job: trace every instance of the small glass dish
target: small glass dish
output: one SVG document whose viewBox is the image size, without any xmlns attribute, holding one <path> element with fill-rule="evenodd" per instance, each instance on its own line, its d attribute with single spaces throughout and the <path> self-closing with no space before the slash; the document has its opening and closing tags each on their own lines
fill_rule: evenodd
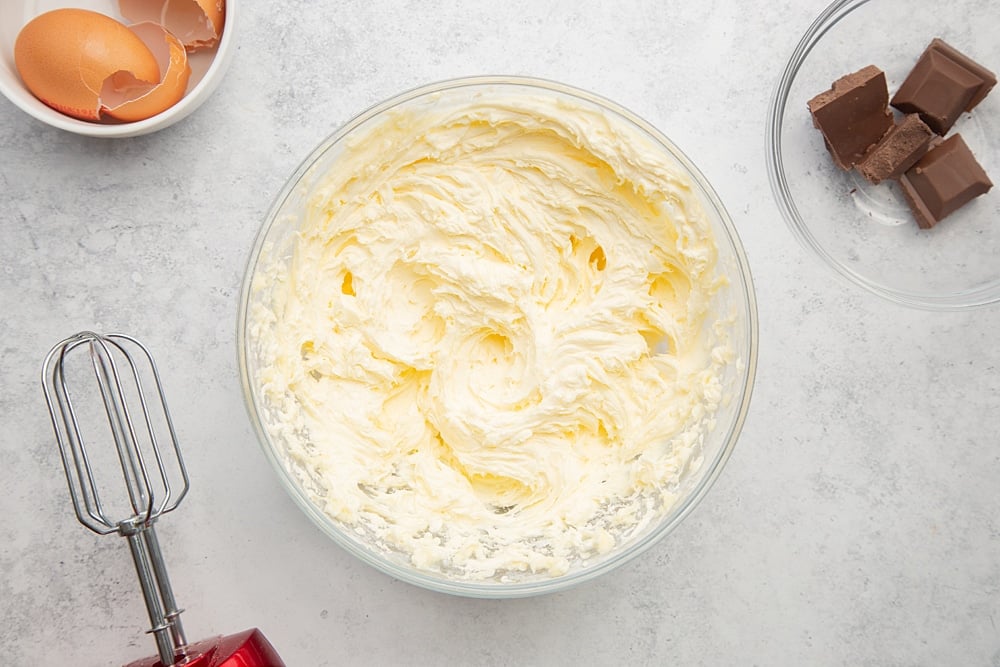
<svg viewBox="0 0 1000 667">
<path fill-rule="evenodd" d="M 829 88 L 835 79 L 871 64 L 885 71 L 890 99 L 932 39 L 939 37 L 995 73 L 1000 70 L 1000 42 L 996 38 L 996 7 L 991 1 L 963 0 L 947 3 L 905 0 L 837 0 L 814 21 L 796 47 L 772 95 L 767 121 L 766 135 L 768 175 L 777 204 L 794 235 L 841 276 L 895 303 L 932 310 L 961 310 L 1000 302 L 1000 188 L 995 187 L 927 230 L 919 229 L 895 181 L 872 185 L 855 170 L 846 173 L 835 166 L 819 131 L 814 128 L 806 101 Z M 996 89 L 970 113 L 963 113 L 947 136 L 960 133 L 993 182 L 1000 183 L 1000 95 Z"/>
<path fill-rule="evenodd" d="M 756 303 L 748 264 L 735 228 L 718 197 L 698 170 L 663 134 L 628 111 L 604 99 L 564 85 L 535 79 L 508 77 L 477 77 L 441 82 L 401 94 L 360 114 L 323 142 L 300 165 L 273 202 L 251 252 L 242 288 L 237 336 L 238 353 L 244 400 L 263 449 L 287 491 L 305 514 L 336 543 L 365 562 L 398 579 L 436 591 L 473 597 L 514 598 L 560 590 L 615 569 L 647 549 L 675 528 L 712 486 L 733 450 L 748 409 L 756 365 L 758 343 Z M 356 171 L 340 169 L 345 152 L 380 141 L 373 128 L 410 126 L 398 118 L 480 100 L 532 113 L 530 103 L 519 108 L 520 100 L 543 99 L 564 109 L 580 107 L 599 111 L 622 125 L 622 132 L 639 132 L 649 146 L 687 178 L 704 211 L 717 246 L 717 268 L 724 280 L 712 299 L 708 322 L 717 321 L 730 343 L 731 355 L 720 375 L 720 404 L 712 425 L 706 430 L 696 461 L 677 483 L 677 501 L 604 555 L 591 557 L 559 575 L 524 573 L 519 575 L 472 580 L 417 567 L 398 552 L 372 543 L 364 534 L 331 518 L 318 500 L 315 474 L 290 450 L 313 445 L 306 431 L 284 408 L 275 408 L 267 398 L 269 365 L 264 338 L 275 325 L 273 285 L 302 284 L 287 271 L 301 251 L 295 245 L 310 217 L 310 202 L 317 194 L 330 192 L 324 181 L 329 173 L 353 183 Z M 374 163 L 366 172 L 383 173 Z M 316 276 L 316 286 L 330 277 Z M 414 134 L 413 142 L 423 141 L 420 134 Z M 282 388 L 280 401 L 288 396 Z"/>
</svg>

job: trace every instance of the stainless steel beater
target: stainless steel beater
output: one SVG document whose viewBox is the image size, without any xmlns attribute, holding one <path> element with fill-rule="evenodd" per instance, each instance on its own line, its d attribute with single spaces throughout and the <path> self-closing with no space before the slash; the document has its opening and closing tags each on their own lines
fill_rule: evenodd
<svg viewBox="0 0 1000 667">
<path fill-rule="evenodd" d="M 158 662 L 150 658 L 133 664 L 172 667 L 176 665 L 226 665 L 282 667 L 283 663 L 258 630 L 188 645 L 155 530 L 156 519 L 177 508 L 189 490 L 189 481 L 157 369 L 150 352 L 137 340 L 124 334 L 101 335 L 83 331 L 59 343 L 48 353 L 43 366 L 43 387 L 76 515 L 80 523 L 99 535 L 118 533 L 128 541 L 157 646 Z M 108 489 L 117 485 L 117 493 L 107 494 Z M 88 378 L 92 387 L 82 386 Z"/>
</svg>

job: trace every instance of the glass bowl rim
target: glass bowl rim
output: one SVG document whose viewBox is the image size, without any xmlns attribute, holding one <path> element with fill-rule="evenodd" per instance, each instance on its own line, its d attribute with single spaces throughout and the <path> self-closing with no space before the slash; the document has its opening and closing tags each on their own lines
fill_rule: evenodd
<svg viewBox="0 0 1000 667">
<path fill-rule="evenodd" d="M 299 165 L 273 200 L 256 235 L 248 257 L 241 289 L 237 318 L 237 356 L 243 400 L 259 445 L 287 493 L 312 522 L 338 545 L 365 563 L 394 578 L 433 591 L 467 597 L 498 599 L 527 597 L 562 590 L 597 577 L 635 558 L 673 531 L 704 497 L 722 472 L 740 435 L 748 412 L 756 374 L 759 339 L 758 313 L 754 285 L 744 247 L 733 222 L 717 194 L 697 167 L 659 130 L 619 104 L 587 91 L 546 79 L 521 76 L 471 76 L 444 80 L 410 89 L 369 107 L 346 122 L 320 142 Z M 611 112 L 636 125 L 664 148 L 689 175 L 718 219 L 734 252 L 734 263 L 739 269 L 747 334 L 747 350 L 739 380 L 742 388 L 738 406 L 723 445 L 713 459 L 704 463 L 707 467 L 697 484 L 683 501 L 660 520 L 660 524 L 639 540 L 595 565 L 548 579 L 507 584 L 447 579 L 390 561 L 356 543 L 310 502 L 279 458 L 260 416 L 256 393 L 252 388 L 247 353 L 247 329 L 251 288 L 260 254 L 284 204 L 306 174 L 325 153 L 363 124 L 387 110 L 427 95 L 460 88 L 492 85 L 534 88 L 581 99 Z"/>
<path fill-rule="evenodd" d="M 1000 279 L 981 287 L 942 294 L 897 289 L 883 285 L 850 268 L 832 256 L 814 236 L 801 215 L 789 188 L 782 153 L 782 132 L 789 93 L 799 71 L 812 50 L 826 33 L 854 11 L 873 0 L 835 0 L 814 20 L 798 43 L 772 92 L 765 127 L 765 150 L 770 187 L 777 205 L 789 229 L 804 248 L 812 251 L 842 278 L 894 303 L 915 308 L 934 311 L 956 311 L 980 308 L 1000 301 Z"/>
</svg>

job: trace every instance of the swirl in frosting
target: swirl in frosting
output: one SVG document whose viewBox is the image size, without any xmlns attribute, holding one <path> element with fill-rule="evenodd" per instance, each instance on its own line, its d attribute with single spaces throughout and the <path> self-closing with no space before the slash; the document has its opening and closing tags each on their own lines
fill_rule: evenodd
<svg viewBox="0 0 1000 667">
<path fill-rule="evenodd" d="M 251 319 L 265 365 L 259 375 L 274 415 L 272 429 L 317 506 L 352 531 L 405 558 L 418 568 L 473 580 L 531 575 L 556 576 L 634 536 L 670 506 L 685 472 L 699 463 L 699 449 L 720 399 L 719 373 L 730 355 L 709 318 L 711 297 L 726 280 L 718 273 L 712 229 L 689 179 L 661 147 L 627 120 L 587 103 L 520 92 L 466 97 L 397 110 L 347 143 L 310 189 L 289 256 L 273 263 L 257 287 L 269 296 Z"/>
</svg>

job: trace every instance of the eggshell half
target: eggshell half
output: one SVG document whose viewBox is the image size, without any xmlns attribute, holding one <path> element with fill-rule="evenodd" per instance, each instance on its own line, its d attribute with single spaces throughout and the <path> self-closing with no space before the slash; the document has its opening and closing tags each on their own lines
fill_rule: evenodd
<svg viewBox="0 0 1000 667">
<path fill-rule="evenodd" d="M 15 42 L 15 65 L 27 88 L 45 104 L 67 115 L 86 120 L 100 119 L 102 89 L 110 78 L 113 86 L 124 89 L 148 87 L 160 81 L 160 69 L 155 57 L 139 36 L 117 21 L 100 13 L 81 9 L 57 9 L 37 16 L 22 28 Z"/>
<path fill-rule="evenodd" d="M 223 29 L 225 10 L 225 0 L 119 0 L 119 8 L 123 17 L 132 22 L 154 22 L 163 25 L 168 31 L 177 36 L 189 51 L 214 47 L 217 43 Z"/>
<path fill-rule="evenodd" d="M 129 26 L 131 31 L 139 37 L 155 56 L 160 70 L 164 73 L 161 81 L 139 97 L 135 97 L 133 92 L 123 93 L 115 89 L 110 81 L 106 83 L 101 99 L 108 115 L 121 121 L 136 121 L 151 117 L 177 103 L 185 94 L 191 71 L 184 45 L 161 25 L 149 21 Z"/>
</svg>

